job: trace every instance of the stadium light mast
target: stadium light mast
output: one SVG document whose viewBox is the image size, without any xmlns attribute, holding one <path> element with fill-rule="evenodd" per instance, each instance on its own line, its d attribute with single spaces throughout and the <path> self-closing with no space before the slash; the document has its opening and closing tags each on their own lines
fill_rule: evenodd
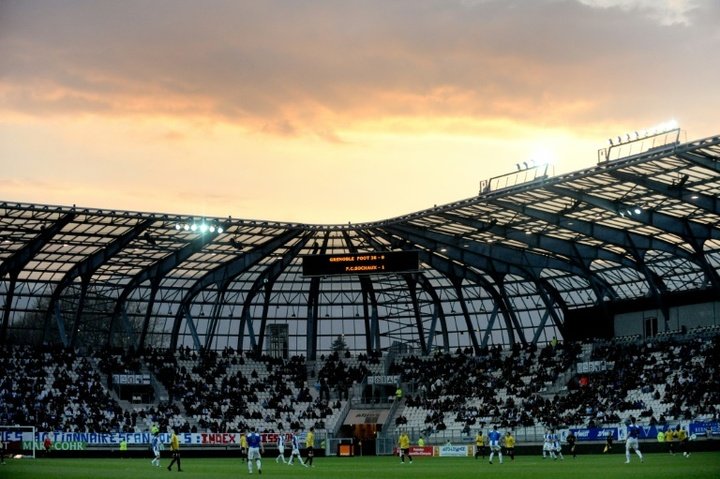
<svg viewBox="0 0 720 479">
<path fill-rule="evenodd" d="M 676 120 L 671 120 L 666 122 L 644 130 L 637 130 L 631 133 L 626 133 L 613 138 L 608 139 L 609 147 L 598 149 L 598 164 L 602 164 L 610 161 L 656 150 L 665 150 L 679 144 L 681 130 Z"/>
<path fill-rule="evenodd" d="M 553 166 L 551 161 L 546 157 L 534 159 L 515 164 L 517 171 L 512 171 L 508 173 L 496 176 L 480 182 L 480 187 L 479 194 L 487 193 L 518 185 L 546 179 L 553 170 Z"/>
</svg>

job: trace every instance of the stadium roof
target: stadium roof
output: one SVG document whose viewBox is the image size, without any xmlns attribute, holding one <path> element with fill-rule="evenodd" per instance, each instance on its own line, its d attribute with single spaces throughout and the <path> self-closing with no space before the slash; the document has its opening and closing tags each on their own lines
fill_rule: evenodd
<svg viewBox="0 0 720 479">
<path fill-rule="evenodd" d="M 478 196 L 391 219 L 363 224 L 317 225 L 222 218 L 211 218 L 0 202 L 0 340 L 61 340 L 70 345 L 140 345 L 273 350 L 282 349 L 315 357 L 341 336 L 352 351 L 368 352 L 402 344 L 427 352 L 437 348 L 450 349 L 501 344 L 541 342 L 565 335 L 565 317 L 577 310 L 609 311 L 607 306 L 626 300 L 649 300 L 666 318 L 672 294 L 697 291 L 720 293 L 720 136 L 686 143 L 673 142 L 635 154 L 608 147 L 595 167 L 552 178 L 543 165 L 518 166 L 518 171 L 483 183 Z M 420 269 L 403 273 L 305 277 L 302 272 L 302 257 L 307 255 L 417 250 Z"/>
</svg>

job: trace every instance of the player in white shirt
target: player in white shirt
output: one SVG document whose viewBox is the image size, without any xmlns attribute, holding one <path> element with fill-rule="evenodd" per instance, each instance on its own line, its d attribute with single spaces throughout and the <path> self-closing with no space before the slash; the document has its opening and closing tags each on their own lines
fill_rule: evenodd
<svg viewBox="0 0 720 479">
<path fill-rule="evenodd" d="M 292 463 L 295 457 L 304 467 L 309 467 L 303 461 L 300 452 L 300 442 L 295 432 L 291 433 L 291 455 L 286 464 L 290 466 L 294 464 Z"/>
<path fill-rule="evenodd" d="M 550 433 L 551 447 L 551 451 L 558 456 L 553 456 L 554 460 L 558 457 L 562 460 L 564 460 L 564 457 L 561 451 L 561 443 L 558 434 L 552 428 Z"/>
<path fill-rule="evenodd" d="M 155 467 L 160 467 L 160 452 L 162 448 L 162 444 L 159 437 L 159 433 L 153 433 L 151 440 L 151 447 L 155 458 L 151 461 L 152 465 L 157 466 Z"/>
<path fill-rule="evenodd" d="M 554 459 L 556 458 L 552 442 L 550 430 L 546 430 L 543 439 L 544 439 L 543 444 L 543 458 L 546 458 L 548 455 Z"/>
<path fill-rule="evenodd" d="M 627 425 L 626 430 L 626 463 L 630 463 L 630 451 L 634 450 L 640 459 L 641 462 L 645 462 L 643 456 L 639 448 L 639 444 L 638 440 L 640 436 L 640 426 L 636 424 L 636 420 L 633 416 L 630 419 L 630 424 Z"/>
<path fill-rule="evenodd" d="M 284 465 L 287 462 L 284 455 L 285 447 L 285 434 L 283 433 L 279 433 L 277 441 L 278 455 L 276 458 L 276 463 L 278 463 L 281 459 Z"/>
</svg>

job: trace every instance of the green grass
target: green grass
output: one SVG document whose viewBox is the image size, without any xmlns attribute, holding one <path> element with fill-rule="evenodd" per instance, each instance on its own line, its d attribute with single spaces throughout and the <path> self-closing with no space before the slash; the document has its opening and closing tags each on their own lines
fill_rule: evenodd
<svg viewBox="0 0 720 479">
<path fill-rule="evenodd" d="M 622 454 L 580 456 L 576 459 L 568 458 L 563 461 L 544 460 L 538 456 L 522 456 L 511 462 L 489 464 L 485 461 L 468 458 L 416 458 L 414 464 L 400 464 L 398 457 L 316 458 L 314 469 L 278 464 L 271 457 L 263 460 L 263 479 L 307 478 L 316 479 L 393 479 L 397 478 L 420 479 L 451 479 L 474 478 L 486 474 L 494 479 L 510 478 L 517 479 L 540 479 L 544 478 L 563 479 L 621 478 L 641 479 L 686 478 L 699 479 L 720 477 L 720 452 L 696 453 L 687 459 L 679 455 L 647 454 L 642 465 L 634 455 L 631 464 L 624 464 L 625 458 Z M 141 478 L 168 477 L 179 475 L 174 469 L 172 473 L 165 470 L 170 460 L 163 457 L 162 468 L 151 467 L 149 459 L 50 459 L 9 460 L 7 465 L 0 466 L 0 478 L 5 479 L 62 479 Z M 179 474 L 184 479 L 197 478 L 210 479 L 248 477 L 247 466 L 238 459 L 184 458 L 183 463 L 184 472 Z M 252 477 L 258 477 L 255 470 Z"/>
</svg>

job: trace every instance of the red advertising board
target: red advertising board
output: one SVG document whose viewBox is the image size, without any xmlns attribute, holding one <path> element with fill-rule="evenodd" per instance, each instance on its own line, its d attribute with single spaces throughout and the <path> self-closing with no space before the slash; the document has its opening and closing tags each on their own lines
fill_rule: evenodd
<svg viewBox="0 0 720 479">
<path fill-rule="evenodd" d="M 433 456 L 433 446 L 422 446 L 424 447 L 416 446 L 411 446 L 409 449 L 410 456 Z M 395 455 L 399 455 L 399 449 L 396 447 L 393 452 Z"/>
</svg>

